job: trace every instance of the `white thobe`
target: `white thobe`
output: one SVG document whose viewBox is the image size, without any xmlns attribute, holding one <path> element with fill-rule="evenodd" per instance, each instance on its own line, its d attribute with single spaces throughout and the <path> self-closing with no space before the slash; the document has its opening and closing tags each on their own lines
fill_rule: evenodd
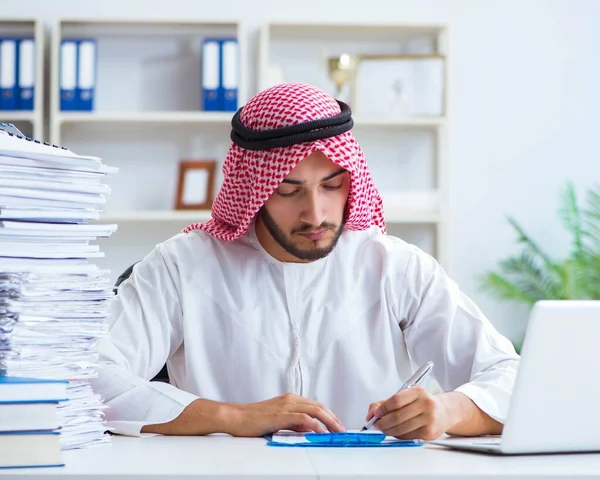
<svg viewBox="0 0 600 480">
<path fill-rule="evenodd" d="M 120 285 L 108 336 L 101 341 L 99 377 L 91 384 L 106 401 L 108 426 L 118 433 L 138 435 L 143 425 L 167 422 L 178 416 L 196 398 L 235 403 L 252 403 L 290 392 L 319 401 L 331 409 L 348 429 L 362 428 L 369 404 L 393 395 L 418 366 L 430 360 L 434 362 L 433 376 L 444 391 L 461 391 L 491 417 L 501 422 L 505 420 L 519 360 L 510 341 L 500 335 L 471 300 L 466 297 L 432 257 L 402 240 L 382 234 L 376 226 L 366 231 L 344 231 L 333 251 L 326 257 L 310 263 L 285 263 L 272 258 L 258 242 L 254 229 L 233 243 L 218 240 L 200 231 L 180 234 L 159 245 L 136 266 L 131 277 Z M 170 383 L 150 382 L 167 361 Z"/>
</svg>

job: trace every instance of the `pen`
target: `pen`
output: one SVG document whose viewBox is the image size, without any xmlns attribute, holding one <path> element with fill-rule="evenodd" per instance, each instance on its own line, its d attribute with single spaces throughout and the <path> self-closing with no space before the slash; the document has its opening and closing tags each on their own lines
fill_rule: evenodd
<svg viewBox="0 0 600 480">
<path fill-rule="evenodd" d="M 398 391 L 399 392 L 406 389 L 419 385 L 424 379 L 431 371 L 433 367 L 433 362 L 429 361 L 421 367 L 404 383 Z M 375 415 L 362 429 L 361 431 L 369 430 L 379 418 Z"/>
</svg>

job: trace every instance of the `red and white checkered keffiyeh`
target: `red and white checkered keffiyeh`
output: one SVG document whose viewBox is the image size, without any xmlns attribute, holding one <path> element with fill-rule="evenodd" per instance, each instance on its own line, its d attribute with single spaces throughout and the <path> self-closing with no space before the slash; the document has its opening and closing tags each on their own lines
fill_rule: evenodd
<svg viewBox="0 0 600 480">
<path fill-rule="evenodd" d="M 365 230 L 375 224 L 385 233 L 385 224 L 381 197 L 374 184 L 363 153 L 353 134 L 349 131 L 337 136 L 289 146 L 256 151 L 244 149 L 234 144 L 229 149 L 223 166 L 224 182 L 212 205 L 212 219 L 204 223 L 194 223 L 183 229 L 184 233 L 199 229 L 219 239 L 229 241 L 240 238 L 247 232 L 255 216 L 282 181 L 298 163 L 315 151 L 320 151 L 333 162 L 350 172 L 350 187 L 347 205 L 345 228 L 352 230 Z M 256 95 L 243 107 L 240 119 L 243 125 L 254 130 L 269 130 L 334 116 L 340 113 L 340 106 L 330 95 L 315 87 L 306 84 L 288 83 L 274 86 Z"/>
</svg>

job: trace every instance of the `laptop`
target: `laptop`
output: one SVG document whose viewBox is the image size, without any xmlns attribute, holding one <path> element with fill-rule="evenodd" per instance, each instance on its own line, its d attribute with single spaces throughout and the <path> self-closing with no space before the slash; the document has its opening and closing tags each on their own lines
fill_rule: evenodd
<svg viewBox="0 0 600 480">
<path fill-rule="evenodd" d="M 502 435 L 497 437 L 447 438 L 435 440 L 427 443 L 458 449 L 506 455 L 522 454 L 579 452 L 600 452 L 600 301 L 569 300 L 565 301 L 544 300 L 536 303 L 532 310 L 527 328 L 514 390 Z"/>
</svg>

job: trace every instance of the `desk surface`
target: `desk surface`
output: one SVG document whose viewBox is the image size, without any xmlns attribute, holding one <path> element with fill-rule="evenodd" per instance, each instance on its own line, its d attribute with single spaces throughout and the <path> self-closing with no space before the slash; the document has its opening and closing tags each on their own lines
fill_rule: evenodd
<svg viewBox="0 0 600 480">
<path fill-rule="evenodd" d="M 223 480 L 247 476 L 309 479 L 361 477 L 371 479 L 398 477 L 426 479 L 469 478 L 537 478 L 568 479 L 578 476 L 600 479 L 600 454 L 581 454 L 499 457 L 483 454 L 453 451 L 431 445 L 415 448 L 346 448 L 329 448 L 319 449 L 267 447 L 263 439 L 232 438 L 227 436 L 189 437 L 152 436 L 143 438 L 113 437 L 112 445 L 62 453 L 66 468 L 2 470 L 0 476 L 22 479 L 50 475 L 60 475 L 72 480 L 86 477 L 118 479 L 131 479 L 137 476 L 152 479 L 181 476 L 200 478 L 216 478 Z"/>
</svg>

